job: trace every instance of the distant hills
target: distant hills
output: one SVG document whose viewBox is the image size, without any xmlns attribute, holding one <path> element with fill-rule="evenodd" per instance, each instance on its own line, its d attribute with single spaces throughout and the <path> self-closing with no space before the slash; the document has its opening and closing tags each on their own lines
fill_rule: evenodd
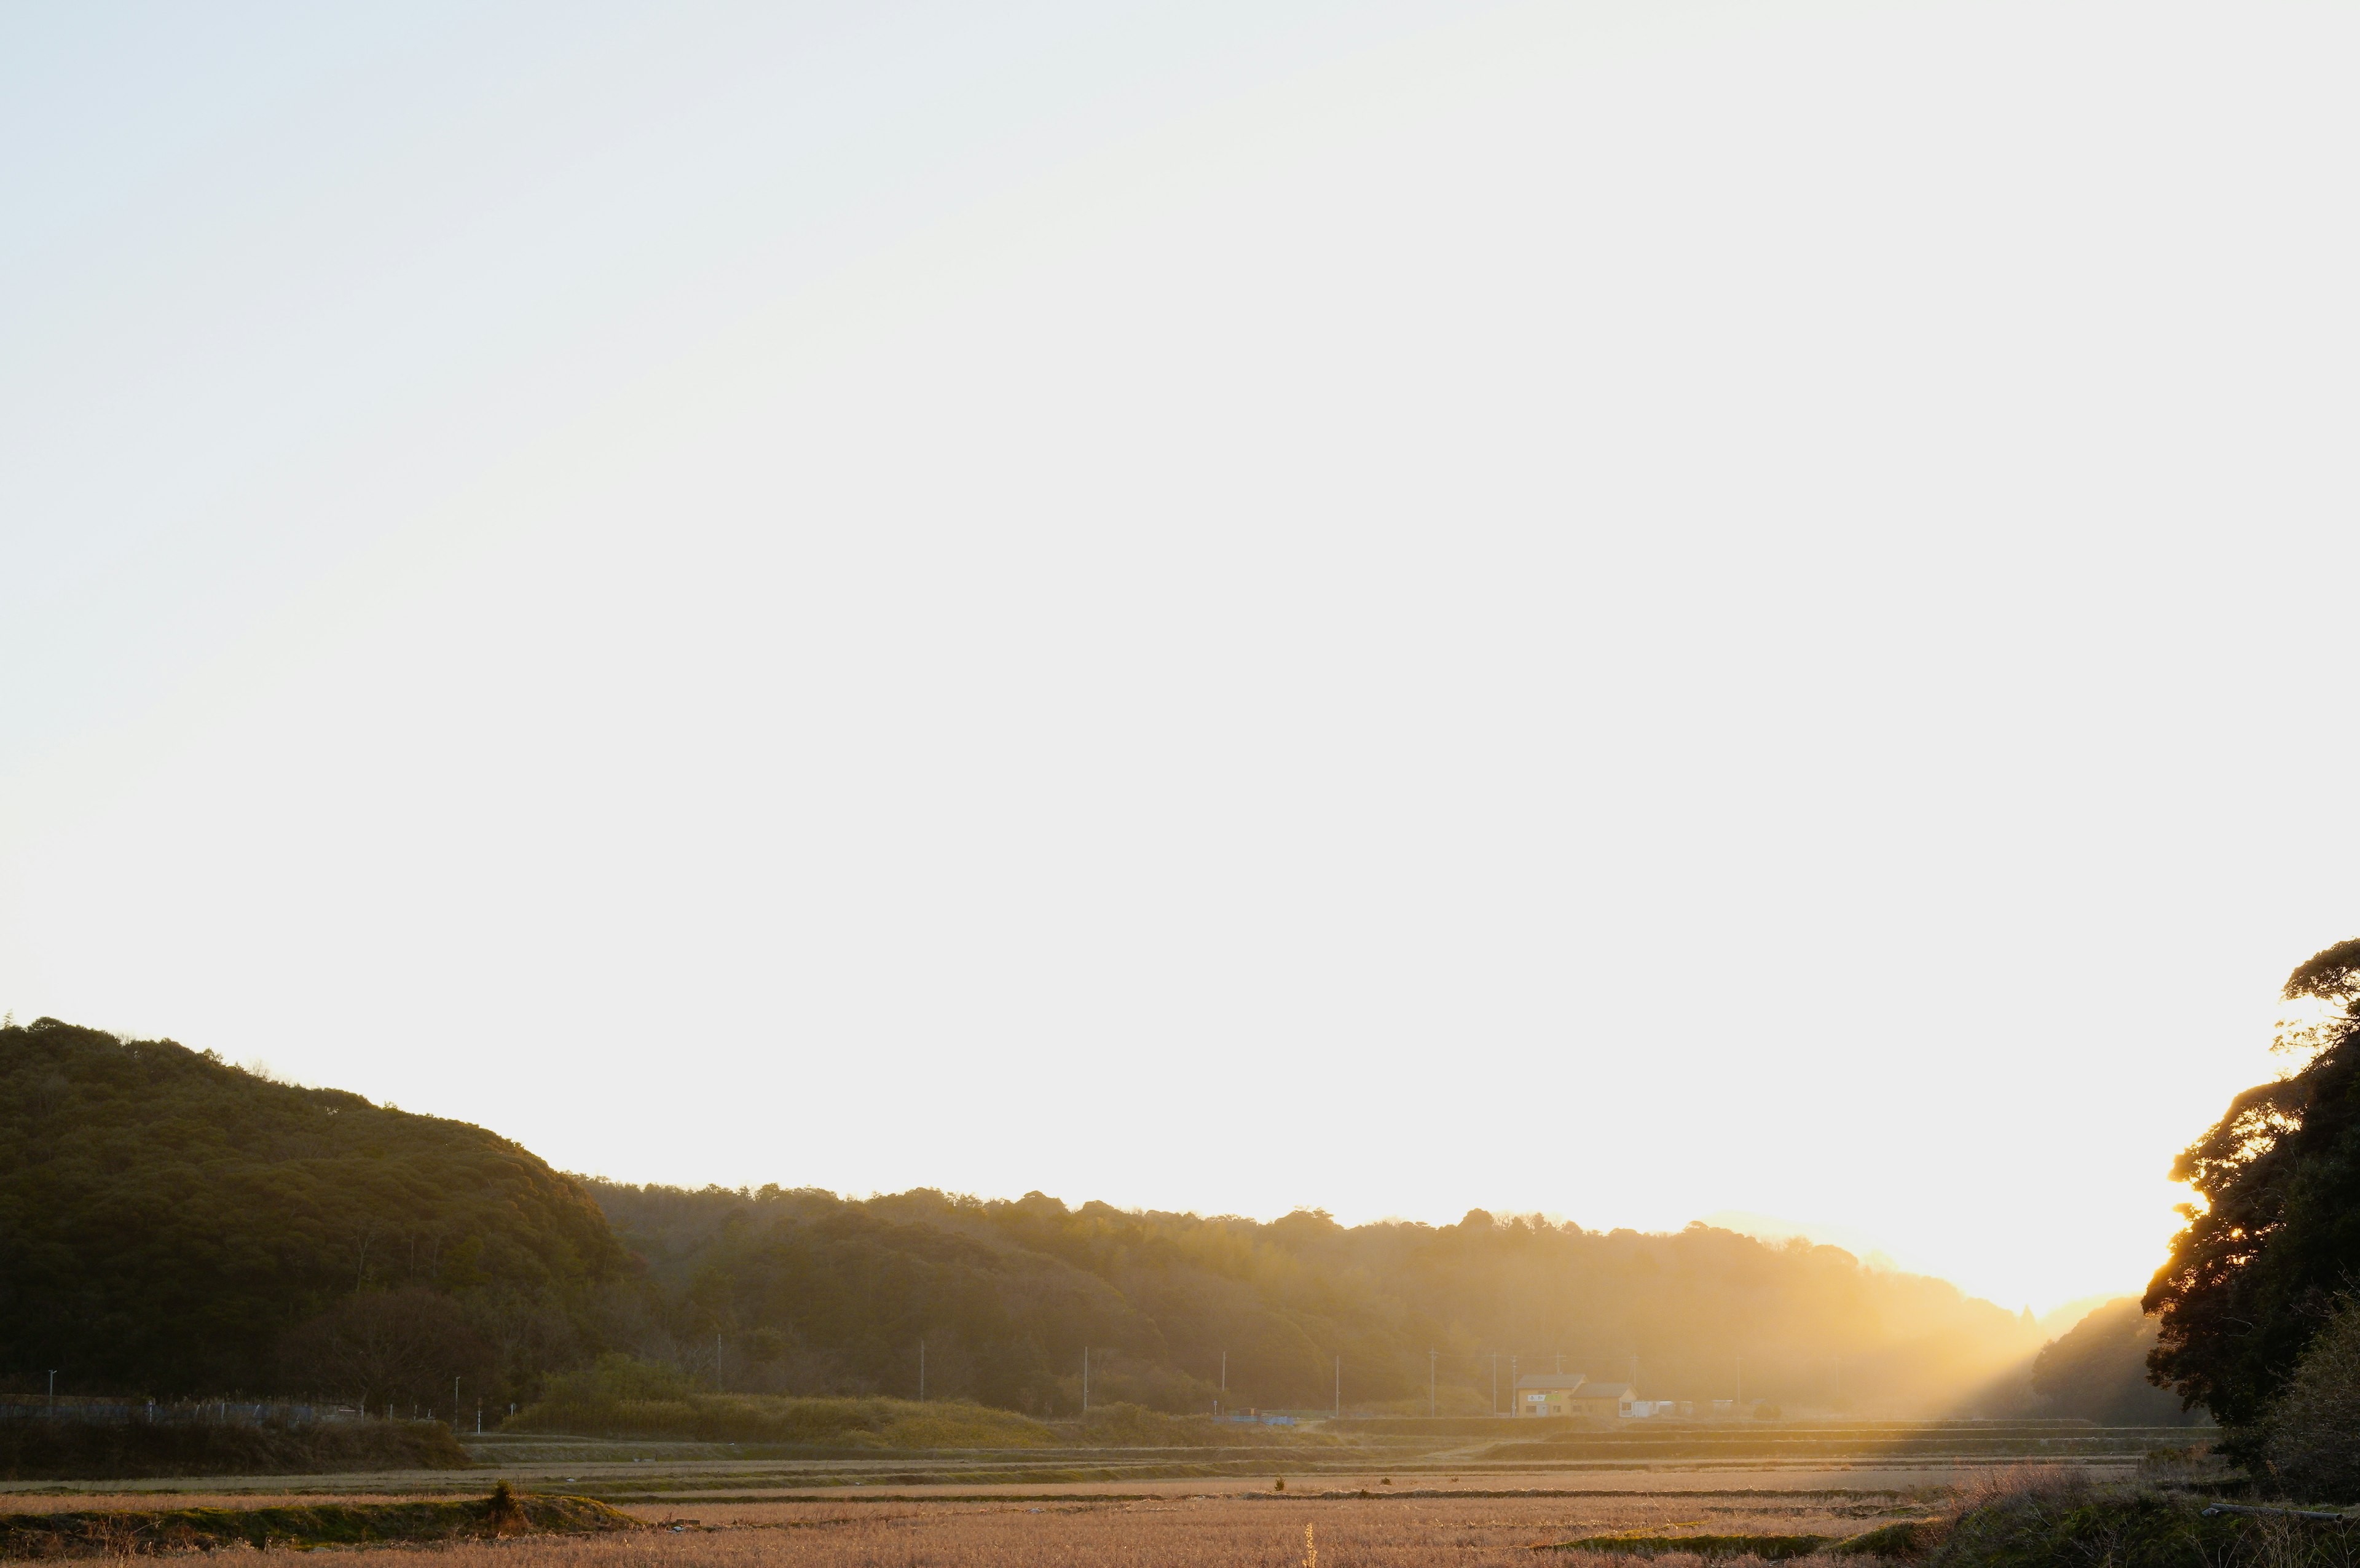
<svg viewBox="0 0 2360 1568">
<path fill-rule="evenodd" d="M 1639 1384 L 1645 1398 L 1760 1399 L 1780 1408 L 1900 1415 L 2037 1410 L 2027 1372 L 2042 1337 L 2017 1315 L 1935 1279 L 1868 1268 L 1836 1247 L 1764 1241 L 1706 1225 L 1658 1236 L 1472 1213 L 1456 1225 L 1340 1225 L 1315 1211 L 1264 1222 L 915 1192 L 857 1201 L 814 1190 L 694 1191 L 581 1181 L 482 1128 L 270 1081 L 168 1041 L 136 1041 L 47 1019 L 0 1030 L 0 1382 L 28 1389 L 58 1367 L 61 1389 L 162 1396 L 287 1393 L 447 1407 L 452 1377 L 495 1413 L 533 1396 L 552 1374 L 618 1351 L 737 1392 L 916 1395 L 923 1391 L 1044 1416 L 1077 1410 L 1087 1350 L 1091 1400 L 1183 1412 L 1229 1407 L 1327 1409 L 1338 1396 L 1355 1410 L 1469 1414 L 1511 1406 L 1514 1373 L 1563 1370 Z M 2113 1331 L 2054 1362 L 2053 1414 L 2122 1410 L 2123 1336 Z"/>
<path fill-rule="evenodd" d="M 1229 1405 L 1322 1410 L 1335 1399 L 1339 1356 L 1345 1404 L 1422 1414 L 1428 1407 L 1430 1350 L 1436 1409 L 1468 1414 L 1493 1409 L 1493 1352 L 1501 1410 L 1512 1403 L 1514 1373 L 1572 1371 L 1638 1383 L 1655 1398 L 1768 1399 L 1785 1406 L 1929 1411 L 1980 1399 L 2024 1405 L 2020 1371 L 2041 1341 L 2016 1315 L 1936 1279 L 1869 1269 L 1832 1247 L 1775 1246 L 1699 1225 L 1674 1235 L 1604 1232 L 1477 1213 L 1446 1227 L 1389 1222 L 1347 1228 L 1315 1212 L 1265 1222 L 1067 1205 L 1036 1192 L 1014 1201 L 979 1201 L 923 1191 L 856 1202 L 810 1191 L 702 1192 L 590 1184 L 631 1250 L 646 1258 L 667 1313 L 645 1327 L 650 1354 L 713 1364 L 696 1337 L 720 1332 L 721 1377 L 735 1388 L 792 1392 L 915 1392 L 920 1340 L 926 1342 L 929 1389 L 1045 1415 L 1077 1407 L 1082 1348 L 1093 1348 L 1093 1397 L 1178 1410 L 1211 1409 L 1226 1365 Z"/>
</svg>

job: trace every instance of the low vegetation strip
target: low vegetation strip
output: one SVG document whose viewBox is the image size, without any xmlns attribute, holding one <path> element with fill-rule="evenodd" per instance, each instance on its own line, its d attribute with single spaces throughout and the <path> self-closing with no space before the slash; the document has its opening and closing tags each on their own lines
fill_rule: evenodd
<svg viewBox="0 0 2360 1568">
<path fill-rule="evenodd" d="M 116 1556 L 247 1546 L 257 1549 L 462 1541 L 509 1535 L 598 1533 L 650 1529 L 647 1524 L 602 1503 L 578 1497 L 544 1497 L 509 1493 L 504 1484 L 490 1497 L 467 1500 L 300 1505 L 247 1508 L 194 1508 L 158 1511 L 91 1510 L 36 1515 L 0 1515 L 0 1559 L 95 1555 Z"/>
<path fill-rule="evenodd" d="M 1780 1561 L 1826 1554 L 1830 1556 L 1886 1560 L 1909 1560 L 1924 1556 L 1939 1531 L 1923 1521 L 1903 1521 L 1849 1538 L 1817 1534 L 1672 1534 L 1643 1530 L 1534 1546 L 1535 1552 L 1576 1552 L 1644 1557 L 1682 1553 L 1710 1559 L 1733 1558 Z"/>
<path fill-rule="evenodd" d="M 543 1398 L 501 1425 L 500 1439 L 536 1434 L 718 1443 L 768 1450 L 802 1451 L 813 1457 L 877 1451 L 1152 1448 L 1198 1451 L 1224 1448 L 1337 1446 L 1337 1439 L 1322 1435 L 1160 1412 L 1131 1403 L 1111 1403 L 1076 1418 L 1050 1422 L 964 1400 L 915 1401 L 884 1397 L 827 1398 L 716 1393 L 699 1388 L 674 1368 L 610 1354 L 592 1367 L 552 1377 Z"/>
<path fill-rule="evenodd" d="M 465 1469 L 473 1463 L 441 1422 L 360 1421 L 309 1424 L 92 1422 L 37 1418 L 0 1420 L 0 1480 L 82 1480 L 240 1475 L 303 1475 L 415 1469 Z"/>
<path fill-rule="evenodd" d="M 715 1393 L 699 1389 L 673 1368 L 610 1354 L 590 1367 L 552 1377 L 542 1399 L 503 1424 L 502 1432 L 638 1437 L 832 1449 L 1039 1448 L 1058 1444 L 1051 1428 L 1028 1417 L 965 1401 L 916 1401 L 882 1398 L 804 1398 Z"/>
<path fill-rule="evenodd" d="M 1663 1554 L 1684 1553 L 1710 1559 L 1748 1557 L 1766 1561 L 1780 1561 L 1810 1556 L 1830 1546 L 1830 1538 L 1819 1535 L 1719 1534 L 1668 1535 L 1648 1532 L 1633 1532 L 1588 1537 L 1535 1546 L 1535 1552 L 1571 1552 L 1651 1557 Z"/>
</svg>

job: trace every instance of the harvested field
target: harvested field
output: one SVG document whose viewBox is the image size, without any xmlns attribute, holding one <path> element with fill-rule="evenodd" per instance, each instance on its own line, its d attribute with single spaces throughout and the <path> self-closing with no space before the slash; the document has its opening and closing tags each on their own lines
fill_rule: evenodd
<svg viewBox="0 0 2360 1568">
<path fill-rule="evenodd" d="M 1328 1568 L 1421 1568 L 1437 1563 L 1532 1567 L 1534 1547 L 1582 1537 L 1638 1531 L 1729 1537 L 1853 1536 L 1933 1510 L 1926 1502 L 1903 1497 L 1711 1501 L 1694 1498 L 1382 1498 L 1205 1496 L 1123 1502 L 1081 1500 L 1037 1503 L 775 1503 L 677 1511 L 669 1528 L 635 1535 L 453 1543 L 434 1549 L 434 1568 L 999 1568 L 1137 1564 L 1143 1568 L 1297 1568 L 1313 1559 Z M 1567 1551 L 1549 1554 L 1549 1563 L 1629 1563 L 1629 1558 Z M 354 1557 L 351 1568 L 382 1568 L 382 1557 Z M 632 1511 L 662 1526 L 663 1509 Z M 329 1549 L 309 1554 L 314 1563 L 341 1555 Z"/>
</svg>

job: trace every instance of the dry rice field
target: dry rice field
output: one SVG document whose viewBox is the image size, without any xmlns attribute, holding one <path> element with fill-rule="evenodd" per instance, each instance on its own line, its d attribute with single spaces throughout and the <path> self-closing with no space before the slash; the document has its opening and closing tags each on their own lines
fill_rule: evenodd
<svg viewBox="0 0 2360 1568">
<path fill-rule="evenodd" d="M 533 1539 L 433 1548 L 434 1568 L 1437 1568 L 1532 1567 L 1533 1545 L 1644 1527 L 1671 1532 L 1848 1535 L 1932 1510 L 1910 1498 L 1251 1498 L 1231 1495 L 1125 1501 L 842 1503 L 801 1501 L 731 1505 L 697 1510 L 635 1509 L 652 1522 L 694 1519 L 695 1524 L 643 1536 Z M 374 1559 L 349 1568 L 384 1568 L 381 1552 L 315 1551 L 305 1555 L 310 1568 L 329 1568 L 341 1557 Z M 1551 1563 L 1631 1564 L 1631 1558 L 1552 1553 Z M 1683 1555 L 1655 1559 L 1663 1564 L 1693 1561 Z"/>
<path fill-rule="evenodd" d="M 1846 1536 L 1937 1511 L 1945 1498 L 1927 1492 L 1750 1495 L 1558 1494 L 1546 1497 L 1277 1495 L 1232 1492 L 1125 1498 L 1079 1497 L 963 1501 L 880 1497 L 638 1505 L 628 1510 L 660 1529 L 641 1534 L 601 1537 L 542 1537 L 416 1547 L 320 1548 L 305 1552 L 306 1568 L 388 1568 L 387 1553 L 433 1559 L 418 1568 L 1473 1568 L 1535 1563 L 1533 1546 L 1633 1529 L 1681 1533 Z M 173 1497 L 172 1506 L 256 1506 L 266 1499 L 255 1494 L 190 1494 Z M 150 1494 L 59 1498 L 72 1507 L 155 1506 Z M 1566 1552 L 1541 1561 L 1630 1568 L 1633 1559 Z M 49 1499 L 18 1495 L 9 1508 L 40 1508 Z M 1654 1560 L 1666 1565 L 1697 1561 L 1677 1553 Z M 281 1493 L 270 1502 L 317 1500 Z"/>
</svg>

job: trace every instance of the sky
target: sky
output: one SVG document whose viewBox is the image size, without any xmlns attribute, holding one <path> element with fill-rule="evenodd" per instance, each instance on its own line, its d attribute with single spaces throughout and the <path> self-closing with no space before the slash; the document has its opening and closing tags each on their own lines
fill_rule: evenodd
<svg viewBox="0 0 2360 1568">
<path fill-rule="evenodd" d="M 563 1168 L 632 1181 L 1022 1194 L 1218 1213 L 1453 1221 L 1471 1206 L 1658 1230 L 1728 1211 L 1850 1236 L 2015 1308 L 2143 1287 L 2176 1223 L 2168 1166 L 2240 1089 L 2289 1065 L 2267 1049 L 2286 971 L 2359 927 L 2348 708 L 2360 270 L 2360 14 L 2338 4 L 1678 0 L 456 5 L 17 5 L 0 15 L 0 1007 L 180 1042 L 508 1135 Z"/>
</svg>

